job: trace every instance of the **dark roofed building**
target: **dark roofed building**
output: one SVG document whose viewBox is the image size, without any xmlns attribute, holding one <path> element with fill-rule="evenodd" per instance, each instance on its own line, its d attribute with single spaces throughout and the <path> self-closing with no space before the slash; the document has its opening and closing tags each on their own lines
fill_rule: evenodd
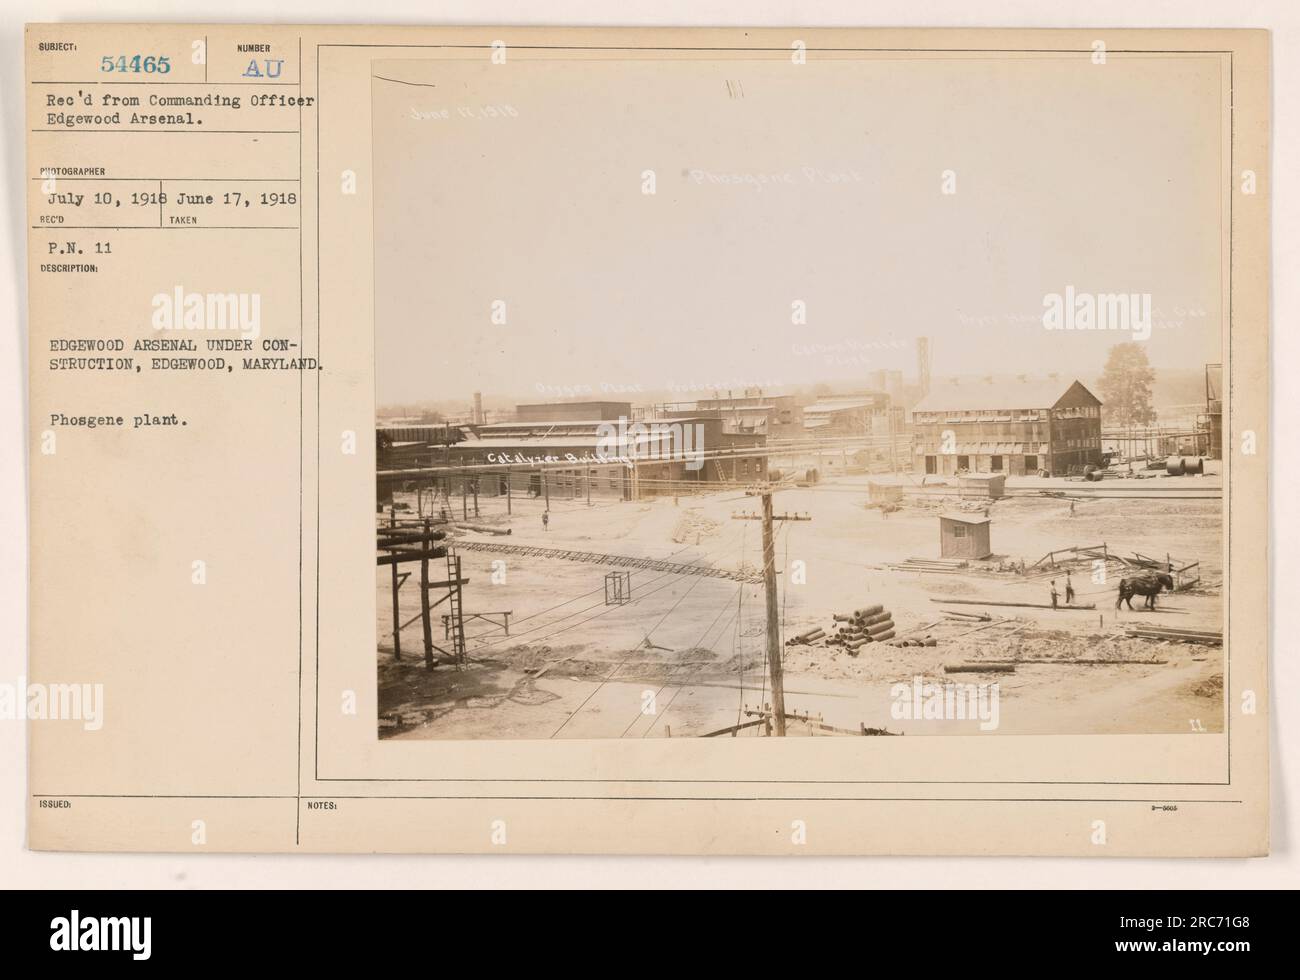
<svg viewBox="0 0 1300 980">
<path fill-rule="evenodd" d="M 562 401 L 548 403 L 516 404 L 516 419 L 521 422 L 538 422 L 584 420 L 615 421 L 621 418 L 631 419 L 632 413 L 631 403 L 620 401 Z"/>
<path fill-rule="evenodd" d="M 965 472 L 1003 473 L 1014 476 L 1043 472 L 1062 477 L 1075 468 L 1101 463 L 1101 401 L 1078 381 L 1049 379 L 1002 382 L 976 381 L 935 386 L 913 409 L 915 468 L 918 473 L 950 475 Z"/>
<path fill-rule="evenodd" d="M 718 417 L 702 417 L 625 423 L 600 419 L 494 423 L 477 427 L 477 435 L 449 447 L 449 466 L 478 467 L 463 474 L 451 472 L 438 477 L 452 495 L 460 491 L 465 478 L 477 485 L 479 493 L 490 495 L 524 491 L 539 496 L 617 496 L 628 500 L 658 494 L 684 493 L 708 483 L 755 482 L 767 479 L 766 437 L 760 435 L 726 432 Z"/>
<path fill-rule="evenodd" d="M 713 397 L 656 406 L 657 415 L 666 418 L 715 417 L 721 419 L 725 431 L 730 433 L 763 435 L 772 440 L 802 438 L 804 422 L 803 412 L 794 395 L 765 395 L 758 389 L 746 389 L 746 394 L 739 397 L 717 395 Z"/>
</svg>

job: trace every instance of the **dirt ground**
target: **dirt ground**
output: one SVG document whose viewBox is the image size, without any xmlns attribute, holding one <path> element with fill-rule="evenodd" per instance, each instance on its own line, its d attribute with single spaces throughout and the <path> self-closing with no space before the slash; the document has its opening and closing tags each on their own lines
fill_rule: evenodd
<svg viewBox="0 0 1300 980">
<path fill-rule="evenodd" d="M 862 725 L 908 735 L 980 731 L 976 721 L 899 718 L 895 684 L 926 683 L 998 684 L 998 734 L 1167 733 L 1223 730 L 1223 648 L 1125 637 L 1122 627 L 1141 623 L 1214 631 L 1223 626 L 1221 501 L 1213 499 L 1092 499 L 1075 501 L 1039 496 L 1006 498 L 990 503 L 992 559 L 956 573 L 900 571 L 888 566 L 911 557 L 939 557 L 938 513 L 961 506 L 952 496 L 913 498 L 889 515 L 867 503 L 867 476 L 845 476 L 776 493 L 775 512 L 808 514 L 812 521 L 779 523 L 776 544 L 783 640 L 818 626 L 831 630 L 832 615 L 879 603 L 891 612 L 898 638 L 932 637 L 929 648 L 869 643 L 855 656 L 834 645 L 784 646 L 786 711 L 819 716 L 823 724 L 856 732 Z M 403 659 L 393 659 L 390 569 L 377 569 L 380 735 L 401 738 L 576 738 L 698 736 L 756 719 L 747 713 L 769 701 L 762 587 L 725 579 L 632 569 L 630 603 L 605 606 L 605 576 L 614 566 L 462 550 L 466 613 L 511 611 L 510 636 L 484 620 L 467 621 L 470 663 L 424 668 L 419 618 L 402 631 Z M 549 529 L 541 526 L 542 501 L 515 497 L 508 517 L 501 498 L 482 499 L 476 523 L 511 528 L 509 538 L 464 531 L 459 539 L 653 558 L 729 569 L 760 568 L 760 523 L 732 516 L 758 511 L 759 499 L 731 489 L 707 496 L 625 501 L 551 500 Z M 1064 594 L 1064 569 L 1036 563 L 1050 551 L 1104 543 L 1113 552 L 1200 561 L 1200 585 L 1158 598 L 1155 611 L 1115 607 L 1118 572 L 1111 566 L 1103 583 L 1085 561 L 1071 570 L 1078 608 L 1053 610 L 950 602 L 1048 603 L 1051 576 Z M 944 666 L 993 660 L 1016 661 L 1014 673 L 944 673 Z M 403 623 L 418 615 L 418 592 L 410 580 L 399 593 Z M 1211 493 L 1219 486 L 1213 475 L 1157 482 Z M 1107 491 L 1148 490 L 1151 480 L 1107 480 Z M 1029 478 L 1025 486 L 1068 491 L 1079 484 Z M 948 621 L 943 610 L 988 614 L 989 621 Z M 1030 570 L 1025 576 L 995 569 L 1023 560 Z M 435 643 L 443 635 L 435 612 Z"/>
</svg>

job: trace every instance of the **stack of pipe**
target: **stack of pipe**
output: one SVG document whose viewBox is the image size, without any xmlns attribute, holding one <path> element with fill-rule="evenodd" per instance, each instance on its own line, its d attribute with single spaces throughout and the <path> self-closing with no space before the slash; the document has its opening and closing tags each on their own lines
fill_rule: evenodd
<svg viewBox="0 0 1300 980">
<path fill-rule="evenodd" d="M 835 633 L 827 642 L 834 645 L 843 645 L 851 655 L 856 656 L 861 647 L 870 642 L 881 642 L 894 638 L 895 630 L 891 613 L 880 604 L 853 610 L 850 614 L 833 614 L 834 621 L 840 624 Z"/>
<path fill-rule="evenodd" d="M 818 627 L 800 634 L 799 634 L 787 641 L 787 645 L 809 645 L 826 637 L 826 631 L 820 627 Z"/>
</svg>

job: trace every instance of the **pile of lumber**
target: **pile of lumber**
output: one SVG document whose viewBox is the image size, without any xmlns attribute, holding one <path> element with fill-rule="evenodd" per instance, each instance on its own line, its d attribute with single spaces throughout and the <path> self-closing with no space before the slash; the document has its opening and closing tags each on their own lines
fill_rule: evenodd
<svg viewBox="0 0 1300 980">
<path fill-rule="evenodd" d="M 856 656 L 860 647 L 871 642 L 882 642 L 892 639 L 895 635 L 895 628 L 891 613 L 881 605 L 874 605 L 843 614 L 834 614 L 833 618 L 838 625 L 833 635 L 826 640 L 827 645 L 843 646 L 851 656 Z"/>
<path fill-rule="evenodd" d="M 1222 631 L 1197 630 L 1184 628 L 1160 626 L 1145 624 L 1134 624 L 1125 627 L 1126 634 L 1131 638 L 1140 638 L 1210 645 L 1222 645 L 1223 640 Z"/>
<path fill-rule="evenodd" d="M 1061 603 L 1056 606 L 1046 603 L 998 601 L 981 599 L 960 599 L 948 597 L 931 597 L 931 601 L 938 603 L 1003 607 L 1033 608 L 1052 609 L 1060 611 L 1079 610 L 1095 610 L 1096 606 L 1092 604 L 1069 604 Z"/>
<path fill-rule="evenodd" d="M 898 647 L 937 647 L 938 643 L 936 638 L 927 635 L 923 637 L 896 640 L 890 645 Z"/>
<path fill-rule="evenodd" d="M 906 561 L 899 563 L 891 563 L 888 567 L 897 571 L 937 573 L 958 573 L 969 567 L 969 562 L 962 559 L 940 559 L 909 557 Z"/>
<path fill-rule="evenodd" d="M 1067 566 L 1077 562 L 1090 562 L 1098 560 L 1119 565 L 1122 569 L 1145 570 L 1172 574 L 1186 572 L 1197 567 L 1199 563 L 1182 559 L 1175 559 L 1168 555 L 1163 558 L 1148 556 L 1136 551 L 1128 555 L 1119 553 L 1104 542 L 1094 546 L 1074 546 L 1049 552 L 1029 567 L 1036 570 L 1041 566 L 1045 571 L 1041 572 L 1043 577 L 1055 574 L 1058 566 Z"/>
</svg>

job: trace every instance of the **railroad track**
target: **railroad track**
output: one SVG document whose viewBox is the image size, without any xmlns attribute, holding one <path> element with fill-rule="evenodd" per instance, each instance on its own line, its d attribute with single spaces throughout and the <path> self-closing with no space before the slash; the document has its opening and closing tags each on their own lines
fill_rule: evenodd
<svg viewBox="0 0 1300 980">
<path fill-rule="evenodd" d="M 682 575 L 718 578 L 739 582 L 758 583 L 763 581 L 759 572 L 743 573 L 738 571 L 695 564 L 688 564 L 663 560 L 535 546 L 512 545 L 458 538 L 454 543 L 457 549 L 530 557 L 554 559 L 589 564 L 641 569 Z"/>
</svg>

